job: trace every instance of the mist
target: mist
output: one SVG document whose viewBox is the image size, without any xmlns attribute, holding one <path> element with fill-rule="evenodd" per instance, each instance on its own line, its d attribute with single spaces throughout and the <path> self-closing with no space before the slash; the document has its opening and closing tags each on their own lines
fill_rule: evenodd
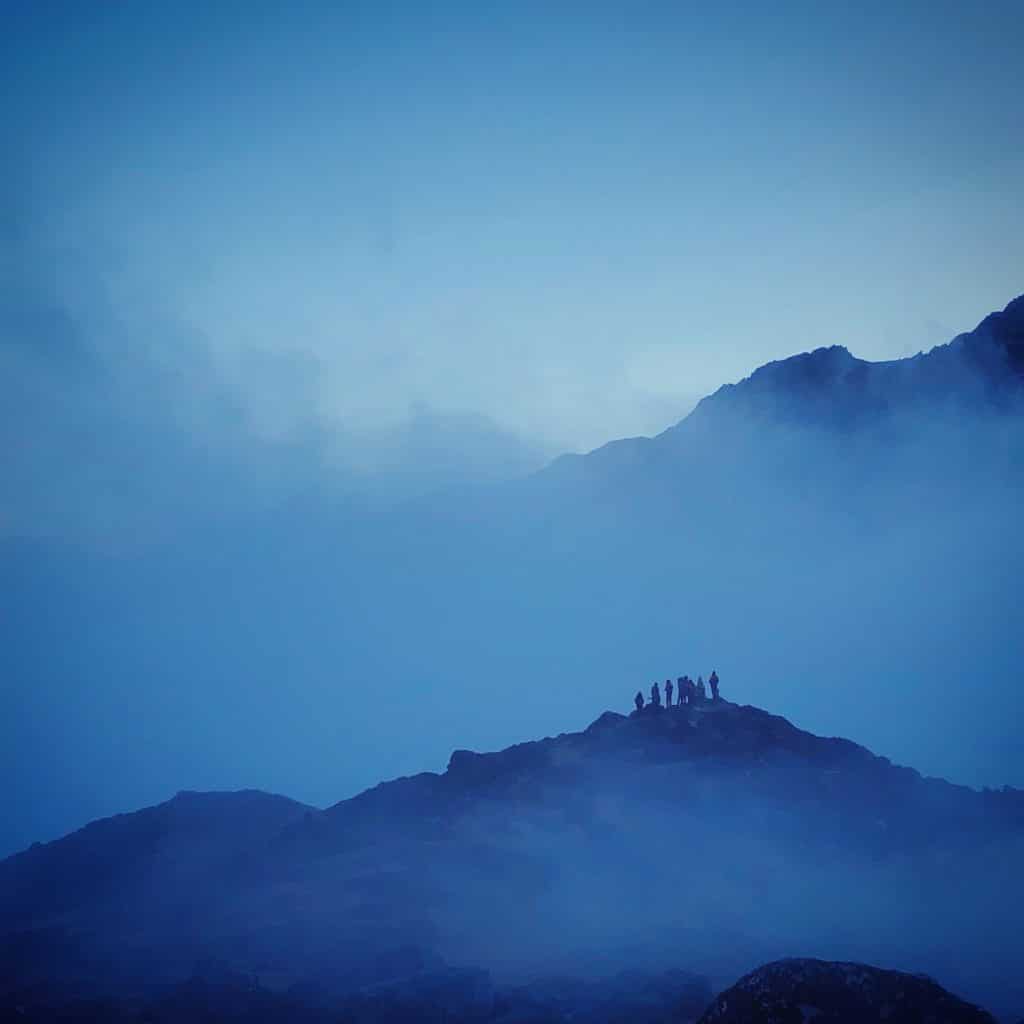
<svg viewBox="0 0 1024 1024">
<path fill-rule="evenodd" d="M 965 843 L 933 828 L 914 836 L 915 823 L 866 819 L 838 785 L 819 806 L 817 819 L 771 788 L 764 776 L 796 776 L 807 766 L 766 761 L 732 777 L 717 765 L 668 762 L 636 772 L 608 762 L 593 789 L 576 785 L 567 804 L 533 813 L 524 799 L 513 818 L 502 804 L 464 824 L 473 854 L 447 880 L 438 946 L 455 962 L 483 963 L 502 979 L 531 980 L 551 974 L 601 978 L 627 966 L 662 971 L 680 967 L 709 976 L 716 990 L 756 964 L 790 956 L 811 956 L 929 973 L 951 989 L 997 1010 L 1013 1013 L 1024 993 L 1014 979 L 1016 921 L 1023 895 L 1012 864 L 1021 844 L 974 822 L 978 833 Z M 934 820 L 958 818 L 956 793 L 933 796 Z M 493 855 L 495 862 L 472 848 L 472 836 Z"/>
<path fill-rule="evenodd" d="M 925 395 L 880 415 L 870 402 L 847 424 L 813 414 L 792 396 L 767 412 L 724 391 L 658 438 L 619 442 L 530 474 L 544 454 L 477 418 L 447 419 L 426 412 L 385 436 L 340 430 L 293 386 L 289 427 L 275 435 L 259 430 L 212 364 L 202 339 L 157 318 L 139 332 L 90 302 L 78 307 L 26 286 L 4 316 L 44 325 L 47 345 L 6 345 L 4 528 L 4 770 L 20 781 L 1 845 L 8 851 L 61 834 L 95 817 L 157 802 L 182 789 L 263 788 L 323 807 L 385 778 L 441 767 L 455 747 L 487 749 L 580 726 L 666 674 L 719 670 L 727 697 L 778 711 L 816 732 L 845 735 L 919 770 L 976 786 L 1021 785 L 1024 767 L 1014 733 L 1016 668 L 1023 652 L 1013 621 L 1023 551 L 1015 516 L 1022 466 L 1021 420 L 984 397 L 988 371 L 956 358 L 941 370 L 955 398 Z"/>
</svg>

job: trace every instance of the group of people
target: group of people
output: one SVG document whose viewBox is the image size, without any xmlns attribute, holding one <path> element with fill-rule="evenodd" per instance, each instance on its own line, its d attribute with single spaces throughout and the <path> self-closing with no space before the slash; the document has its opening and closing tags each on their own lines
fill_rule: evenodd
<svg viewBox="0 0 1024 1024">
<path fill-rule="evenodd" d="M 707 702 L 707 690 L 703 677 L 699 675 L 696 683 L 686 674 L 677 680 L 678 703 L 673 705 L 673 683 L 671 679 L 665 680 L 665 707 L 677 706 L 684 707 L 701 705 Z M 713 669 L 707 683 L 711 691 L 711 702 L 719 702 L 719 677 Z M 659 684 L 655 681 L 650 690 L 650 706 L 662 707 L 662 698 Z M 645 703 L 643 693 L 639 690 L 634 699 L 637 711 L 643 710 Z"/>
</svg>

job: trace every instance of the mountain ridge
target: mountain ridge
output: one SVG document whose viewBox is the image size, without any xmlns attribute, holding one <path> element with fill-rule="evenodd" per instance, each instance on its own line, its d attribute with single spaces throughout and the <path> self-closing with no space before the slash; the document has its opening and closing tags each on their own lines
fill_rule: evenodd
<svg viewBox="0 0 1024 1024">
<path fill-rule="evenodd" d="M 693 441 L 693 436 L 725 429 L 728 418 L 739 414 L 751 417 L 756 425 L 797 423 L 847 431 L 909 406 L 951 401 L 977 407 L 995 404 L 999 408 L 1020 401 L 1024 395 L 1024 294 L 1010 301 L 1004 309 L 987 314 L 975 328 L 914 356 L 889 360 L 869 361 L 853 355 L 846 347 L 837 343 L 765 362 L 740 381 L 724 384 L 699 400 L 691 412 L 656 435 L 614 439 L 590 451 L 560 455 L 538 474 L 570 472 L 580 460 L 598 460 L 605 465 L 643 461 L 650 451 Z"/>
<path fill-rule="evenodd" d="M 910 357 L 873 361 L 854 356 L 845 346 L 837 344 L 819 347 L 763 364 L 739 382 L 725 384 L 699 402 L 691 414 L 655 437 L 662 437 L 677 430 L 703 408 L 745 393 L 758 391 L 793 392 L 812 399 L 828 386 L 841 385 L 859 397 L 869 397 L 871 389 L 895 392 L 894 398 L 911 398 L 919 387 L 923 393 L 916 396 L 927 401 L 939 395 L 958 395 L 958 389 L 967 386 L 966 398 L 976 398 L 969 376 L 979 374 L 998 389 L 1018 390 L 1024 377 L 1024 294 L 1010 301 L 1003 310 L 989 313 L 970 331 L 956 335 L 953 339 Z M 883 409 L 881 394 L 871 412 Z"/>
</svg>

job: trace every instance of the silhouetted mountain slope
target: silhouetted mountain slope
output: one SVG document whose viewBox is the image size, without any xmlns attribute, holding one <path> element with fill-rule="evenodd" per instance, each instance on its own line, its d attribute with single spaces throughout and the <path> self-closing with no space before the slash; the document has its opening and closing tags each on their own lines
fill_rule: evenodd
<svg viewBox="0 0 1024 1024">
<path fill-rule="evenodd" d="M 863 1024 L 867 1021 L 887 1021 L 891 1024 L 921 1024 L 926 1021 L 945 1024 L 995 1024 L 990 1014 L 959 999 L 928 978 L 854 963 L 836 963 L 807 959 L 789 959 L 765 965 L 747 975 L 717 997 L 700 1020 L 700 1024 L 785 1024 L 813 1020 L 822 1024 Z"/>
<path fill-rule="evenodd" d="M 910 358 L 874 363 L 856 358 L 840 345 L 819 349 L 765 365 L 739 384 L 724 386 L 698 406 L 697 416 L 740 413 L 765 421 L 792 422 L 846 429 L 875 423 L 883 415 L 938 407 L 953 411 L 958 407 L 979 411 L 1002 409 L 1024 397 L 1024 295 L 1010 302 L 1003 311 L 990 314 L 972 331 L 958 336 L 950 342 Z"/>
<path fill-rule="evenodd" d="M 250 856 L 288 824 L 312 809 L 285 797 L 249 790 L 232 793 L 200 793 L 183 791 L 161 805 L 96 821 L 54 843 L 40 844 L 0 862 L 0 920 L 8 931 L 12 925 L 47 923 L 48 915 L 73 912 L 75 908 L 109 904 L 112 910 L 132 898 L 161 899 L 153 884 L 171 888 L 178 897 L 218 878 L 242 856 Z"/>
<path fill-rule="evenodd" d="M 321 812 L 266 794 L 183 794 L 158 807 L 108 820 L 0 863 L 2 985 L 53 984 L 79 993 L 183 978 L 197 959 L 212 956 L 282 985 L 308 980 L 337 993 L 400 979 L 437 959 L 483 965 L 506 977 L 585 968 L 595 975 L 642 963 L 660 970 L 680 965 L 722 977 L 793 945 L 871 952 L 912 967 L 954 969 L 941 951 L 982 946 L 992 970 L 1004 970 L 1000 952 L 1020 894 L 1010 852 L 1024 848 L 1024 795 L 1016 791 L 979 793 L 897 767 L 848 740 L 816 737 L 763 710 L 723 703 L 696 709 L 652 709 L 626 716 L 607 712 L 584 731 L 514 746 L 489 755 L 456 750 L 446 771 L 387 782 Z M 914 925 L 888 938 L 895 892 Z M 950 864 L 957 864 L 958 901 L 934 902 L 948 888 Z M 966 982 L 983 992 L 992 972 L 978 969 Z"/>
<path fill-rule="evenodd" d="M 931 424 L 936 416 L 983 416 L 1024 410 L 1024 296 L 1019 296 L 1002 311 L 990 314 L 973 330 L 927 352 L 910 358 L 874 363 L 854 357 L 845 347 L 834 345 L 768 363 L 737 384 L 726 384 L 700 402 L 686 418 L 655 437 L 616 440 L 584 456 L 564 455 L 544 471 L 559 476 L 649 469 L 669 457 L 678 470 L 693 471 L 712 468 L 704 462 L 712 457 L 720 470 L 722 459 L 751 447 L 763 451 L 766 433 L 780 432 L 792 442 L 794 431 L 846 435 L 856 431 L 884 432 L 884 439 L 892 441 L 894 424 L 903 432 Z"/>
<path fill-rule="evenodd" d="M 476 802 L 500 800 L 513 806 L 565 801 L 567 794 L 588 794 L 597 783 L 601 793 L 634 789 L 648 774 L 663 775 L 675 766 L 703 767 L 718 784 L 737 786 L 765 798 L 818 803 L 816 826 L 823 829 L 834 816 L 848 827 L 852 820 L 870 818 L 865 841 L 877 842 L 879 825 L 884 825 L 886 842 L 928 843 L 959 835 L 968 827 L 973 840 L 981 828 L 1024 828 L 1024 793 L 1014 790 L 979 792 L 938 779 L 924 779 L 913 769 L 896 766 L 846 739 L 817 737 L 762 709 L 723 702 L 695 710 L 646 708 L 626 716 L 607 711 L 583 732 L 520 744 L 494 754 L 455 750 L 444 775 L 428 773 L 383 784 L 327 810 L 325 817 L 346 831 L 363 822 L 377 824 L 413 813 L 434 823 L 469 809 Z M 685 802 L 690 794 L 684 789 L 670 793 L 671 802 Z"/>
</svg>

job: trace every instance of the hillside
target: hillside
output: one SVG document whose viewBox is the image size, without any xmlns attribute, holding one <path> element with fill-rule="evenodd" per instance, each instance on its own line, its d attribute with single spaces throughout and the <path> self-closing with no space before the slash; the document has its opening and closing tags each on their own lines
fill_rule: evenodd
<svg viewBox="0 0 1024 1024">
<path fill-rule="evenodd" d="M 506 982 L 552 972 L 598 975 L 633 965 L 663 970 L 683 966 L 723 982 L 762 960 L 800 948 L 946 972 L 943 979 L 990 996 L 1005 967 L 1005 936 L 1015 924 L 1020 890 L 1009 851 L 1024 849 L 1024 794 L 1014 790 L 980 793 L 898 767 L 849 740 L 814 736 L 763 710 L 723 702 L 718 705 L 603 714 L 584 731 L 518 745 L 492 754 L 455 751 L 446 770 L 387 782 L 321 812 L 265 794 L 182 794 L 161 806 L 96 823 L 62 840 L 33 848 L 0 863 L 5 986 L 46 985 L 86 993 L 182 979 L 199 959 L 215 958 L 281 986 L 308 980 L 336 992 L 352 991 L 443 962 L 487 967 Z M 944 898 L 951 864 L 956 864 L 961 896 L 953 903 Z"/>
</svg>

